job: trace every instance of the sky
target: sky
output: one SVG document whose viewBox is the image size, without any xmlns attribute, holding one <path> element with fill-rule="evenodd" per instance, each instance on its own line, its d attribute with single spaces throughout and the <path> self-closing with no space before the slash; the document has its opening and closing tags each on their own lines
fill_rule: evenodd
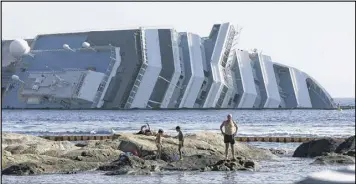
<svg viewBox="0 0 356 184">
<path fill-rule="evenodd" d="M 136 28 L 140 26 L 172 26 L 178 31 L 186 31 L 205 36 L 209 34 L 213 24 L 219 23 L 230 22 L 243 28 L 241 33 L 239 47 L 243 49 L 249 49 L 256 48 L 265 54 L 271 56 L 273 61 L 297 68 L 307 73 L 321 84 L 329 93 L 333 97 L 355 97 L 355 2 L 349 2 L 257 2 L 146 2 L 6 2 L 2 2 L 2 39 L 32 38 L 39 34 L 65 32 L 101 30 L 129 28 Z"/>
</svg>

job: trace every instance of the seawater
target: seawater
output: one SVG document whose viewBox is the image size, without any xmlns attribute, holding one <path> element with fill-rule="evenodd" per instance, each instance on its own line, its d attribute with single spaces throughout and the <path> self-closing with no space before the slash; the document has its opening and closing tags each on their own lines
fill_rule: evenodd
<svg viewBox="0 0 356 184">
<path fill-rule="evenodd" d="M 334 110 L 199 110 L 154 111 L 150 110 L 120 111 L 68 111 L 46 110 L 2 110 L 2 131 L 22 133 L 37 135 L 88 135 L 92 130 L 99 134 L 109 134 L 111 129 L 121 132 L 137 132 L 143 124 L 149 123 L 152 129 L 162 128 L 169 134 L 176 134 L 174 128 L 178 125 L 182 127 L 184 133 L 194 133 L 204 131 L 218 132 L 221 122 L 225 119 L 227 114 L 231 113 L 239 126 L 238 136 L 289 136 L 312 137 L 347 137 L 355 134 L 355 110 L 349 110 L 338 111 Z M 259 162 L 261 169 L 256 172 L 170 172 L 148 176 L 106 176 L 101 172 L 93 171 L 80 173 L 71 175 L 53 174 L 34 176 L 2 176 L 2 183 L 20 184 L 70 183 L 76 184 L 85 183 L 91 184 L 98 183 L 110 184 L 115 183 L 190 183 L 275 183 L 292 183 L 302 179 L 311 172 L 329 169 L 337 169 L 345 166 L 324 166 L 310 165 L 313 159 L 291 157 L 292 153 L 300 143 L 269 143 L 255 142 L 248 143 L 259 147 L 285 149 L 289 154 L 272 161 L 265 161 Z"/>
<path fill-rule="evenodd" d="M 141 126 L 147 123 L 155 130 L 161 128 L 166 132 L 172 134 L 176 133 L 174 129 L 179 124 L 185 133 L 193 133 L 203 131 L 207 131 L 218 132 L 221 123 L 226 117 L 230 112 L 238 123 L 239 128 L 238 135 L 243 136 L 287 136 L 320 137 L 324 136 L 339 137 L 354 135 L 355 129 L 355 110 L 345 110 L 341 111 L 333 110 L 174 110 L 170 111 L 166 110 L 159 111 L 147 110 L 119 111 L 112 111 L 106 110 L 98 111 L 90 110 L 84 111 L 74 110 L 70 111 L 44 110 L 2 110 L 2 132 L 9 132 L 24 133 L 36 135 L 79 135 L 90 134 L 91 130 L 98 134 L 110 134 L 112 129 L 121 132 L 138 132 Z"/>
</svg>

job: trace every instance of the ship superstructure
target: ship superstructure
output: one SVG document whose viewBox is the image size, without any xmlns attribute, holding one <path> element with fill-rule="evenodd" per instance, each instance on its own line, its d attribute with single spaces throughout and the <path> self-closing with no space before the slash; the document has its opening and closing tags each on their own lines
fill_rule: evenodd
<svg viewBox="0 0 356 184">
<path fill-rule="evenodd" d="M 101 31 L 39 35 L 33 40 L 2 41 L 2 74 L 3 108 L 61 108 L 65 109 L 78 108 L 120 109 L 141 108 L 335 108 L 333 100 L 324 88 L 308 75 L 297 69 L 273 62 L 271 58 L 257 50 L 242 50 L 238 48 L 239 28 L 230 23 L 214 24 L 208 37 L 202 37 L 196 34 L 188 32 L 178 32 L 173 28 L 140 27 L 136 29 Z"/>
</svg>

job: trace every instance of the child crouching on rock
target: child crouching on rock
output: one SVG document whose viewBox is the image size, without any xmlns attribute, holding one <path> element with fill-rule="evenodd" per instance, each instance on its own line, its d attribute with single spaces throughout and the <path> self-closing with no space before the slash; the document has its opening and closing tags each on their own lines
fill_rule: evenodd
<svg viewBox="0 0 356 184">
<path fill-rule="evenodd" d="M 162 145 L 162 141 L 163 131 L 164 130 L 160 129 L 159 128 L 158 133 L 156 136 L 156 140 L 155 140 L 157 148 L 157 159 L 161 159 Z"/>
</svg>

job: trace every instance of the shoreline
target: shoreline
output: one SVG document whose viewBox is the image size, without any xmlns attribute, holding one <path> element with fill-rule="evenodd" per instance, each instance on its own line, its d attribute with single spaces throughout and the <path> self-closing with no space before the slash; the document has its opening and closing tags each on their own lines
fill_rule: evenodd
<svg viewBox="0 0 356 184">
<path fill-rule="evenodd" d="M 5 169 L 2 173 L 13 175 L 25 175 L 53 173 L 62 173 L 91 170 L 94 169 L 105 171 L 110 175 L 136 173 L 133 175 L 145 175 L 152 172 L 169 171 L 191 171 L 200 170 L 205 171 L 252 170 L 250 171 L 258 170 L 258 161 L 277 158 L 271 151 L 253 146 L 243 143 L 237 142 L 235 148 L 237 161 L 223 160 L 224 145 L 222 136 L 214 133 L 202 133 L 185 137 L 185 144 L 183 150 L 184 160 L 175 160 L 178 154 L 177 150 L 178 144 L 176 138 L 168 137 L 163 138 L 163 147 L 161 159 L 156 159 L 156 155 L 155 136 L 138 135 L 126 133 L 117 135 L 117 138 L 104 140 L 88 140 L 83 143 L 75 143 L 68 141 L 53 141 L 34 136 L 21 134 L 7 133 L 3 133 L 2 138 L 3 142 L 2 146 L 4 151 Z M 120 160 L 123 154 L 128 152 L 138 154 L 135 156 L 127 156 L 131 167 L 121 164 Z"/>
</svg>

